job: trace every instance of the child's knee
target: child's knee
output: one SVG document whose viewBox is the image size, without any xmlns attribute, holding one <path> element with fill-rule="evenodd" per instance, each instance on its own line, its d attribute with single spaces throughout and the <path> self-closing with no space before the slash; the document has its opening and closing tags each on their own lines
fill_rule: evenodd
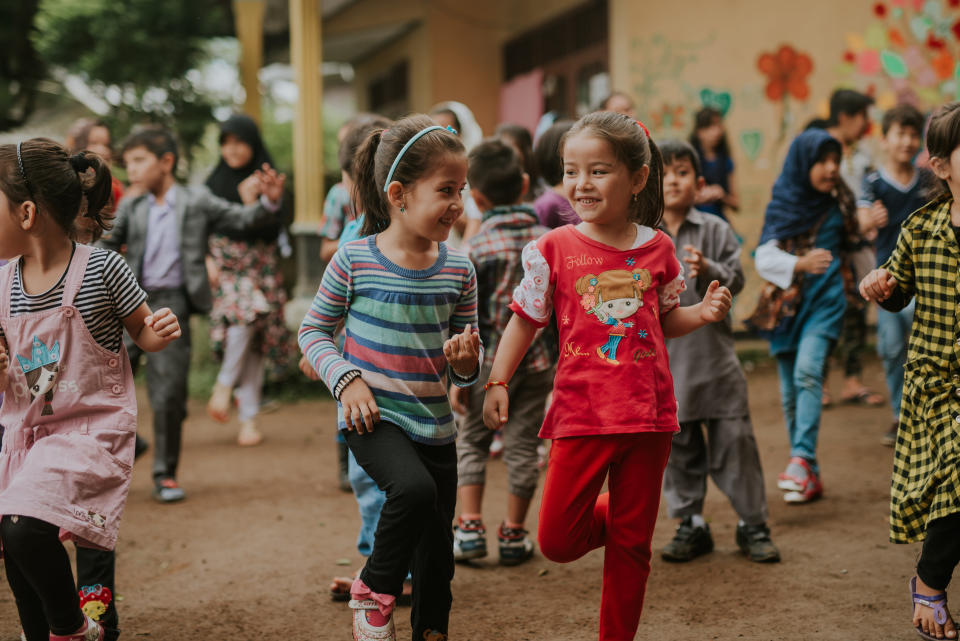
<svg viewBox="0 0 960 641">
<path fill-rule="evenodd" d="M 56 538 L 58 530 L 55 526 L 33 518 L 15 515 L 5 515 L 0 522 L 0 539 L 3 543 L 4 550 L 12 557 L 28 554 L 45 538 L 52 536 Z"/>
<path fill-rule="evenodd" d="M 581 557 L 583 553 L 578 550 L 574 545 L 569 533 L 556 529 L 545 529 L 541 527 L 538 532 L 538 541 L 541 552 L 544 557 L 551 561 L 559 563 L 566 563 L 574 561 Z"/>
<path fill-rule="evenodd" d="M 396 483 L 392 492 L 388 492 L 388 500 L 391 499 L 405 510 L 417 513 L 433 509 L 437 502 L 437 489 L 435 483 L 428 477 L 409 479 Z"/>
</svg>

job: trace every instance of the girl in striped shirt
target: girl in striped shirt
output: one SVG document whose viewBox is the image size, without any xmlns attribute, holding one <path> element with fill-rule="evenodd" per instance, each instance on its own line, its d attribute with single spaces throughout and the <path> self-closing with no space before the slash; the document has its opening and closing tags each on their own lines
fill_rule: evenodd
<svg viewBox="0 0 960 641">
<path fill-rule="evenodd" d="M 467 387 L 477 380 L 482 351 L 475 328 L 477 320 L 476 276 L 470 260 L 443 243 L 463 211 L 462 191 L 466 180 L 467 162 L 464 148 L 454 131 L 434 125 L 427 116 L 415 115 L 397 122 L 390 129 L 372 131 L 356 156 L 354 169 L 357 209 L 365 212 L 363 239 L 344 244 L 333 257 L 298 335 L 302 351 L 339 403 L 338 425 L 359 464 L 386 494 L 372 553 L 351 589 L 354 639 L 396 639 L 391 611 L 410 567 L 415 590 L 411 618 L 414 640 L 446 638 L 451 599 L 450 582 L 453 576 L 452 530 L 457 484 L 454 420 L 446 392 L 448 381 Z M 342 318 L 346 340 L 341 357 L 334 340 L 334 332 Z"/>
</svg>

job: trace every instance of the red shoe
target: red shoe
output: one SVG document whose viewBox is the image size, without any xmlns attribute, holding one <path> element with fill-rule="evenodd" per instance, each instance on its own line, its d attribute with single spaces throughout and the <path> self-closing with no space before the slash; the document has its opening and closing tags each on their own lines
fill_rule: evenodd
<svg viewBox="0 0 960 641">
<path fill-rule="evenodd" d="M 810 502 L 822 497 L 823 491 L 823 486 L 819 476 L 815 473 L 807 460 L 795 457 L 791 459 L 791 463 L 796 463 L 802 466 L 806 472 L 806 477 L 801 479 L 794 477 L 790 477 L 785 474 L 781 475 L 788 481 L 799 485 L 798 489 L 787 491 L 783 497 L 785 502 L 792 504 L 800 504 Z M 778 484 L 782 489 L 785 486 Z"/>
</svg>

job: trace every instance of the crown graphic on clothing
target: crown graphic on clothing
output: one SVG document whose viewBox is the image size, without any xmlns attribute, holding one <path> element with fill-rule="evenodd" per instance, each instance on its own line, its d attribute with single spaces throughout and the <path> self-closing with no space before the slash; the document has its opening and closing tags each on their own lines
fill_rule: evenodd
<svg viewBox="0 0 960 641">
<path fill-rule="evenodd" d="M 48 349 L 46 345 L 36 336 L 33 338 L 32 353 L 32 358 L 28 359 L 18 354 L 17 358 L 22 369 L 25 374 L 45 366 L 56 363 L 60 360 L 60 349 L 59 342 L 55 341 L 52 349 Z"/>
</svg>

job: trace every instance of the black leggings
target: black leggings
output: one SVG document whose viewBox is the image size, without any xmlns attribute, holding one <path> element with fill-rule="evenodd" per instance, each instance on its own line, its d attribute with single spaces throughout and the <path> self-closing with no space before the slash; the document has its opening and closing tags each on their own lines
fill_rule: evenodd
<svg viewBox="0 0 960 641">
<path fill-rule="evenodd" d="M 386 494 L 375 536 L 373 550 L 360 575 L 361 580 L 374 592 L 399 596 L 408 570 L 412 571 L 413 586 L 411 620 L 414 641 L 422 641 L 427 630 L 446 634 L 452 600 L 450 585 L 454 572 L 452 524 L 457 494 L 457 460 L 455 444 L 427 445 L 412 441 L 400 427 L 381 421 L 371 433 L 345 432 L 347 443 L 360 465 Z"/>
<path fill-rule="evenodd" d="M 15 599 L 21 622 L 27 641 L 48 641 L 50 634 L 69 635 L 81 628 L 84 621 L 68 555 L 58 537 L 59 527 L 31 517 L 4 515 L 0 521 L 0 539 L 3 545 L 7 578 Z"/>
<path fill-rule="evenodd" d="M 946 590 L 951 579 L 954 568 L 960 563 L 960 513 L 954 513 L 945 517 L 933 520 L 928 524 L 920 558 L 917 565 L 917 573 L 920 579 L 928 586 L 936 590 Z"/>
<path fill-rule="evenodd" d="M 97 619 L 105 629 L 105 641 L 116 641 L 120 633 L 118 627 L 118 615 L 115 604 L 116 600 L 115 579 L 115 552 L 77 546 L 76 551 L 77 579 L 77 588 L 92 587 L 99 585 L 108 588 L 111 593 L 111 599 L 104 613 Z"/>
</svg>

